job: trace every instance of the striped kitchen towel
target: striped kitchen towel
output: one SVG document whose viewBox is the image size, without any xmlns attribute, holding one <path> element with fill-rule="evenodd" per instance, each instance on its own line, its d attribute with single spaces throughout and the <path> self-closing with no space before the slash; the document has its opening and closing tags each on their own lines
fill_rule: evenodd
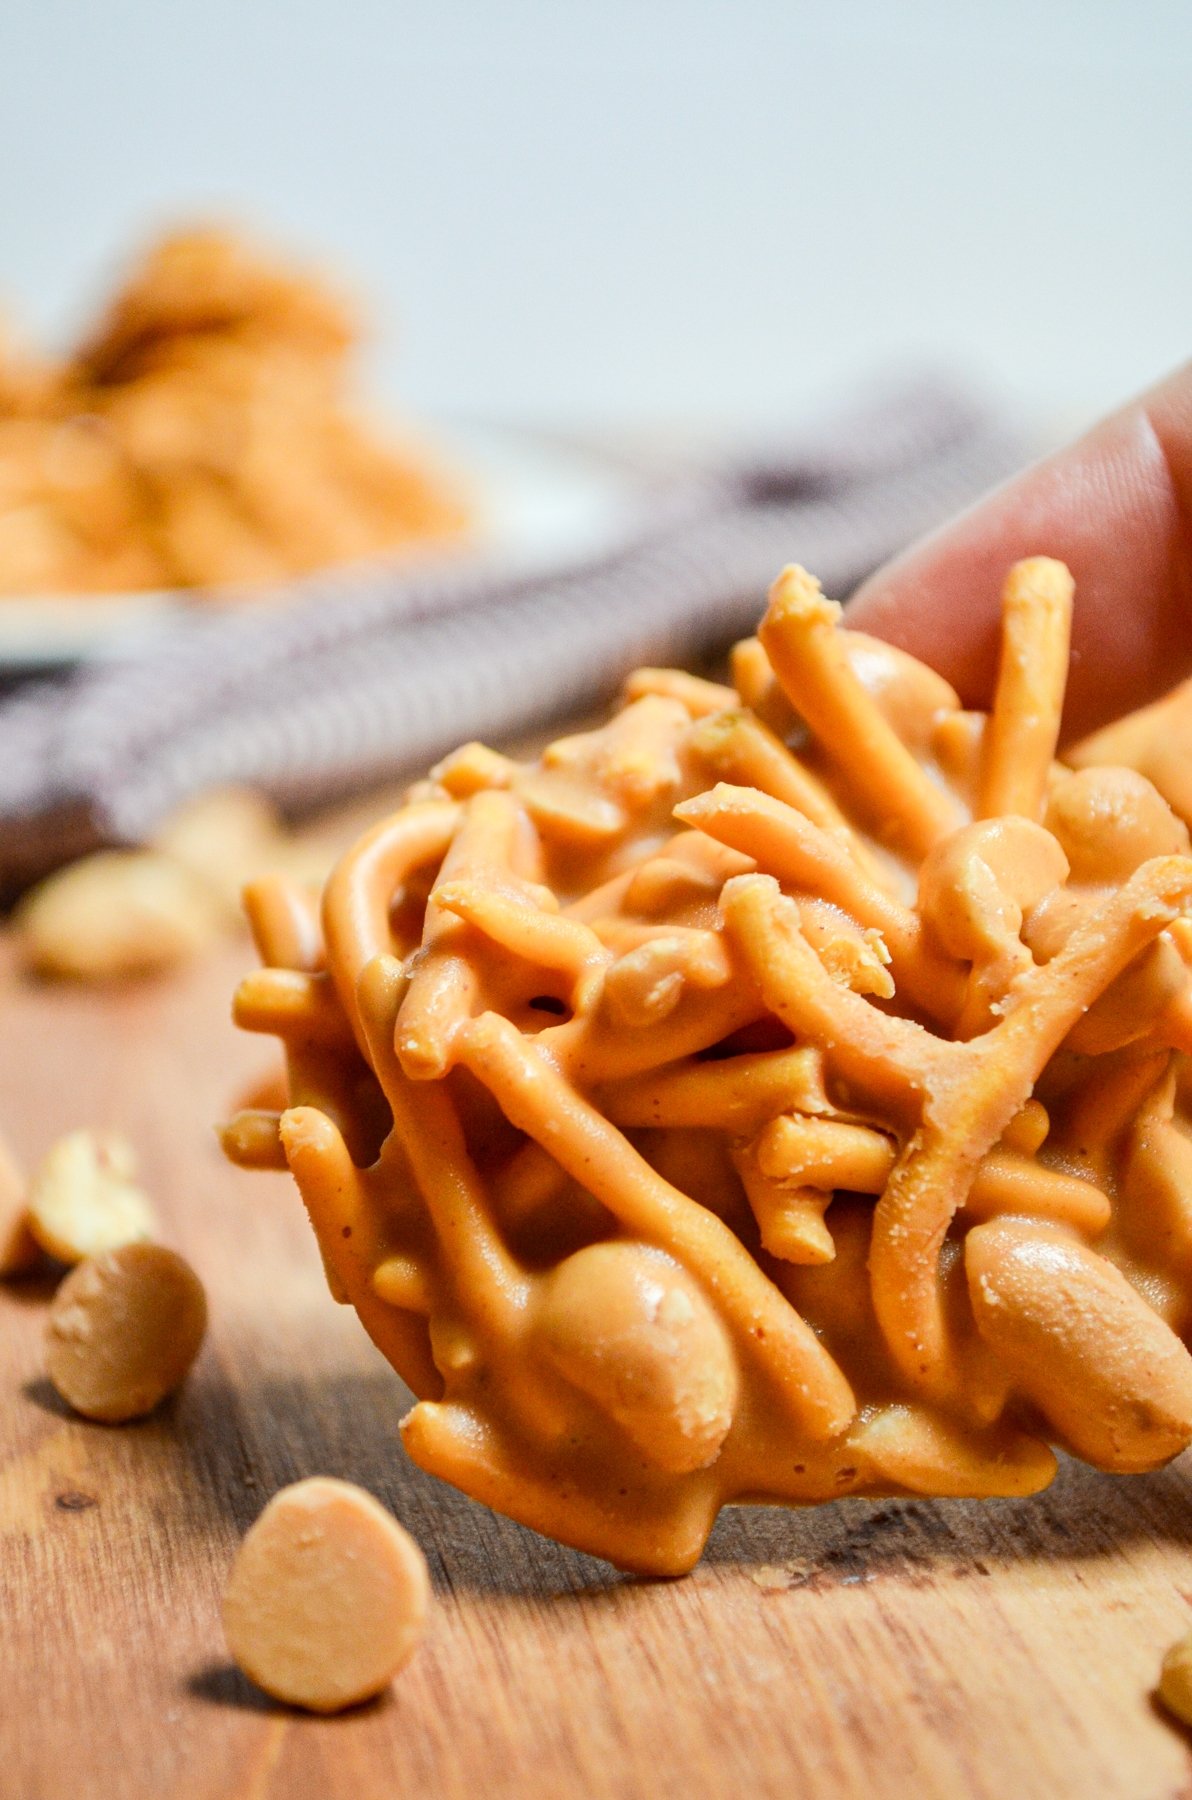
<svg viewBox="0 0 1192 1800">
<path fill-rule="evenodd" d="M 699 662 L 755 626 L 768 584 L 784 563 L 797 559 L 842 596 L 886 557 L 1009 473 L 1022 459 L 1023 439 L 958 388 L 922 378 L 885 388 L 768 448 L 644 483 L 636 524 L 618 544 L 581 562 L 517 575 L 478 560 L 409 569 L 355 567 L 309 578 L 285 600 L 196 612 L 117 657 L 15 691 L 0 707 L 0 883 L 9 892 L 98 844 L 140 841 L 181 801 L 212 785 L 257 785 L 293 813 L 409 771 L 469 737 L 495 740 L 600 700 L 639 662 Z"/>
</svg>

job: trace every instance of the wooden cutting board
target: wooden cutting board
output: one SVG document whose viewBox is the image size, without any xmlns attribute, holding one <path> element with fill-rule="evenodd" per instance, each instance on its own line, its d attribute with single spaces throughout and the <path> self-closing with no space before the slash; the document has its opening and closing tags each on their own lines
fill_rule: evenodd
<svg viewBox="0 0 1192 1800">
<path fill-rule="evenodd" d="M 242 1174 L 221 1162 L 212 1131 L 249 1078 L 269 1068 L 272 1046 L 237 1036 L 229 1024 L 229 992 L 251 953 L 239 945 L 165 981 L 112 993 L 33 986 L 0 966 L 0 1120 L 26 1159 L 78 1124 L 124 1128 L 139 1146 L 169 1241 L 191 1258 L 210 1291 L 211 1336 L 186 1392 L 149 1422 L 107 1429 L 70 1418 L 42 1376 L 40 1344 L 48 1286 L 35 1280 L 0 1291 L 0 1794 L 7 1800 L 338 1800 L 396 1796 L 830 1796 L 1151 1797 L 1192 1795 L 1190 1743 L 1150 1699 L 1163 1648 L 1192 1625 L 1192 1486 L 1188 1462 L 1146 1478 L 1107 1478 L 1071 1464 L 1042 1498 L 984 1504 L 848 1501 L 805 1514 L 740 1510 L 724 1515 L 699 1570 L 678 1583 L 633 1580 L 496 1517 L 412 1468 L 396 1440 L 407 1395 L 348 1312 L 331 1303 L 298 1200 L 285 1176 Z M 276 1487 L 315 1472 L 347 1477 L 376 1493 L 414 1532 L 430 1559 L 439 1601 L 425 1646 L 385 1700 L 336 1720 L 309 1719 L 266 1702 L 230 1667 L 219 1628 L 220 1593 L 238 1539 Z"/>
</svg>

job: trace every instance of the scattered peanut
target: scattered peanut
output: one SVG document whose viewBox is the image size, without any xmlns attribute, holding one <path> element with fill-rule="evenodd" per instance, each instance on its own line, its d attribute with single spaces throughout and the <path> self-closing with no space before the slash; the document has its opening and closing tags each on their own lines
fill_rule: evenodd
<svg viewBox="0 0 1192 1800">
<path fill-rule="evenodd" d="M 130 1144 L 117 1134 L 80 1130 L 67 1135 L 53 1146 L 35 1172 L 28 1192 L 28 1221 L 34 1238 L 51 1255 L 71 1265 L 153 1236 L 156 1221 L 150 1202 L 135 1184 L 136 1158 Z"/>
<path fill-rule="evenodd" d="M 1166 1707 L 1186 1725 L 1192 1726 L 1192 1632 L 1171 1645 L 1164 1658 L 1158 1688 L 1159 1695 Z"/>
<path fill-rule="evenodd" d="M 26 963 L 41 974 L 85 980 L 104 980 L 159 971 L 192 956 L 210 942 L 220 925 L 220 902 L 187 867 L 155 851 L 105 851 L 87 857 L 49 877 L 28 895 L 18 910 L 15 921 Z"/>
<path fill-rule="evenodd" d="M 230 1651 L 245 1674 L 276 1699 L 320 1713 L 335 1712 L 379 1694 L 414 1652 L 423 1630 L 430 1596 L 426 1561 L 414 1540 L 373 1497 L 349 1483 L 317 1476 L 284 1489 L 271 1500 L 248 1533 L 238 1553 L 224 1597 L 224 1628 Z"/>
<path fill-rule="evenodd" d="M 246 883 L 284 860 L 290 842 L 283 836 L 276 812 L 265 796 L 251 789 L 226 787 L 203 794 L 178 809 L 157 832 L 152 848 L 182 866 L 221 902 L 233 924 L 241 922 L 240 891 Z"/>
<path fill-rule="evenodd" d="M 198 1352 L 206 1329 L 207 1309 L 204 1288 L 189 1264 L 174 1252 L 156 1244 L 133 1243 L 81 1264 L 62 1283 L 51 1306 L 46 1330 L 46 1367 L 54 1387 L 66 1402 L 86 1418 L 113 1424 L 146 1415 L 182 1383 Z"/>
<path fill-rule="evenodd" d="M 221 933 L 242 927 L 241 890 L 267 870 L 283 869 L 297 883 L 321 883 L 332 855 L 329 844 L 288 836 L 268 799 L 251 789 L 230 787 L 208 792 L 178 808 L 145 849 L 97 852 L 54 874 L 29 894 L 15 917 L 27 964 L 44 975 L 99 981 L 161 972 L 193 956 Z"/>
</svg>

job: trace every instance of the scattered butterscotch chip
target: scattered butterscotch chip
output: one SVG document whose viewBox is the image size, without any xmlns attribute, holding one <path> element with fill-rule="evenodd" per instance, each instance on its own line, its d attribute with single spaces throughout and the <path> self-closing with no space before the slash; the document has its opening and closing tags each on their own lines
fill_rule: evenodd
<svg viewBox="0 0 1192 1800">
<path fill-rule="evenodd" d="M 117 1423 L 146 1415 L 181 1384 L 199 1351 L 206 1328 L 207 1308 L 204 1287 L 188 1263 L 176 1253 L 157 1244 L 133 1243 L 80 1264 L 62 1283 L 50 1308 L 46 1336 L 46 1370 L 57 1392 L 78 1413 L 100 1422 Z"/>
<path fill-rule="evenodd" d="M 80 1130 L 67 1135 L 52 1147 L 35 1172 L 28 1192 L 28 1221 L 33 1235 L 44 1250 L 64 1263 L 74 1264 L 153 1236 L 156 1221 L 148 1197 L 135 1185 L 136 1157 L 129 1142 L 117 1134 Z"/>
<path fill-rule="evenodd" d="M 40 1254 L 40 1248 L 30 1229 L 26 1203 L 26 1185 L 23 1175 L 5 1145 L 0 1140 L 0 1278 L 23 1273 L 35 1265 Z"/>
<path fill-rule="evenodd" d="M 423 1632 L 430 1597 L 426 1560 L 414 1540 L 373 1497 L 350 1483 L 317 1476 L 284 1489 L 271 1500 L 248 1533 L 238 1553 L 224 1598 L 223 1619 L 229 1650 L 245 1674 L 276 1699 L 320 1713 L 335 1712 L 378 1695 L 411 1656 Z"/>
<path fill-rule="evenodd" d="M 209 943 L 221 924 L 222 904 L 191 871 L 173 858 L 153 851 L 103 851 L 86 857 L 49 877 L 28 895 L 16 914 L 18 938 L 26 964 L 41 974 L 85 980 L 106 980 L 163 970 L 189 958 Z"/>
<path fill-rule="evenodd" d="M 1192 1726 L 1192 1632 L 1171 1645 L 1164 1658 L 1158 1688 L 1159 1695 L 1166 1707 L 1184 1724 Z"/>
</svg>

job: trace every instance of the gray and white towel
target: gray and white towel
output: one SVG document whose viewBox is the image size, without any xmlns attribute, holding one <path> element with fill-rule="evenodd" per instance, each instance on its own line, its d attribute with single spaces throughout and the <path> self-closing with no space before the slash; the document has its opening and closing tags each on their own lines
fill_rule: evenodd
<svg viewBox="0 0 1192 1800">
<path fill-rule="evenodd" d="M 126 654 L 17 691 L 0 706 L 0 885 L 10 894 L 56 865 L 103 843 L 141 841 L 177 803 L 213 784 L 244 783 L 261 787 L 294 813 L 420 766 L 457 742 L 478 736 L 493 741 L 598 701 L 638 663 L 698 662 L 754 627 L 769 583 L 785 561 L 798 560 L 820 576 L 827 591 L 844 596 L 870 569 L 1014 469 L 1023 455 L 1022 437 L 946 382 L 920 380 L 874 394 L 762 454 L 745 455 L 645 486 L 639 524 L 622 544 L 582 562 L 520 577 L 476 561 L 410 570 L 375 566 L 320 575 L 296 586 L 287 602 L 198 611 Z"/>
</svg>

